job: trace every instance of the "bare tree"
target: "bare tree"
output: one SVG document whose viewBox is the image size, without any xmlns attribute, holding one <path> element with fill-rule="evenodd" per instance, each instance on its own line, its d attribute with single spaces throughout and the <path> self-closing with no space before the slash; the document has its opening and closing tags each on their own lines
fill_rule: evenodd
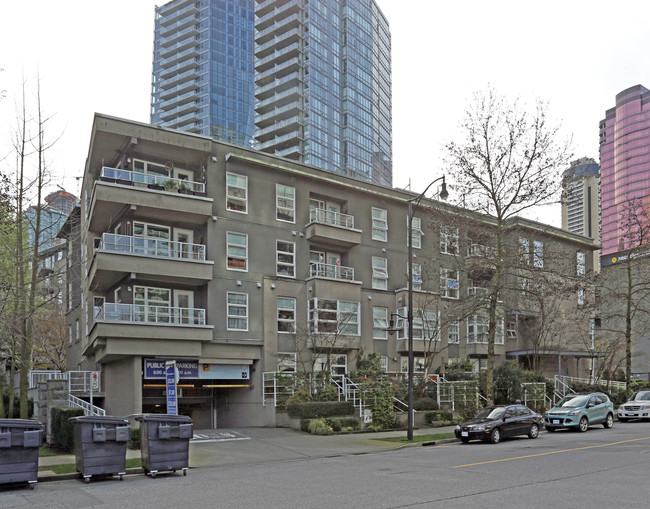
<svg viewBox="0 0 650 509">
<path fill-rule="evenodd" d="M 571 156 L 568 141 L 560 141 L 558 127 L 548 125 L 546 104 L 539 101 L 531 114 L 516 99 L 511 105 L 490 87 L 487 92 L 475 94 L 473 103 L 467 109 L 461 127 L 464 137 L 462 141 L 448 143 L 446 161 L 456 179 L 461 203 L 468 208 L 495 216 L 495 245 L 496 253 L 488 296 L 489 329 L 488 336 L 487 395 L 491 402 L 493 397 L 494 363 L 494 345 L 497 328 L 497 310 L 504 286 L 505 272 L 507 268 L 506 221 L 534 207 L 557 202 L 561 170 L 566 166 Z"/>
</svg>

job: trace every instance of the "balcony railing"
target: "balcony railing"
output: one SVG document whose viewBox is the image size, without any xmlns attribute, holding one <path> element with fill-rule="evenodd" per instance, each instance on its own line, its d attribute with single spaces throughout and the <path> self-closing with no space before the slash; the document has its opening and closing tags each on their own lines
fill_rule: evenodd
<svg viewBox="0 0 650 509">
<path fill-rule="evenodd" d="M 185 190 L 200 193 L 205 193 L 205 185 L 204 183 L 167 177 L 162 175 L 148 174 L 107 167 L 102 167 L 101 178 L 117 181 L 125 181 L 131 183 L 140 183 L 176 189 L 181 191 Z"/>
<path fill-rule="evenodd" d="M 103 233 L 102 238 L 98 249 L 116 252 L 136 254 L 185 260 L 194 260 L 205 261 L 205 245 L 172 241 L 161 239 L 146 238 L 107 233 Z"/>
<path fill-rule="evenodd" d="M 473 297 L 483 297 L 487 295 L 487 288 L 483 287 L 468 287 L 467 292 L 468 296 Z"/>
<path fill-rule="evenodd" d="M 205 325 L 205 309 L 144 305 L 113 303 L 106 303 L 102 306 L 94 308 L 95 321 L 100 321 L 124 323 L 153 324 L 174 325 Z"/>
<path fill-rule="evenodd" d="M 486 246 L 481 244 L 476 244 L 474 243 L 469 245 L 467 253 L 468 257 L 482 257 L 495 258 L 497 251 L 495 248 Z"/>
<path fill-rule="evenodd" d="M 320 262 L 312 262 L 310 265 L 310 277 L 326 278 L 339 280 L 354 281 L 354 268 L 332 264 L 328 264 Z"/>
<path fill-rule="evenodd" d="M 310 208 L 309 215 L 310 222 L 325 224 L 350 229 L 354 229 L 354 216 L 324 209 L 316 208 Z"/>
</svg>

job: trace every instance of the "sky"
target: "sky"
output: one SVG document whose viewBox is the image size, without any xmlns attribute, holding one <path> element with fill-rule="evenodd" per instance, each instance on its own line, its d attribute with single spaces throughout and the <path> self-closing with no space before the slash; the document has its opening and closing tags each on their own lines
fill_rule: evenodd
<svg viewBox="0 0 650 509">
<path fill-rule="evenodd" d="M 538 98 L 548 102 L 549 116 L 562 125 L 563 136 L 573 136 L 574 156 L 598 158 L 598 125 L 620 91 L 638 84 L 650 87 L 650 2 L 646 0 L 592 1 L 574 0 L 548 0 L 544 2 L 493 0 L 457 0 L 449 2 L 430 0 L 376 0 L 390 23 L 392 42 L 393 146 L 393 183 L 396 188 L 410 185 L 415 192 L 446 173 L 442 160 L 444 144 L 458 137 L 457 127 L 473 94 L 493 86 L 500 94 L 532 105 Z M 0 91 L 5 90 L 4 99 L 0 99 L 0 168 L 12 167 L 11 141 L 16 125 L 16 102 L 23 78 L 27 83 L 28 101 L 33 98 L 36 80 L 40 76 L 42 102 L 47 115 L 52 117 L 47 128 L 51 139 L 58 139 L 49 153 L 48 163 L 53 176 L 51 187 L 61 186 L 76 194 L 86 158 L 94 112 L 148 123 L 149 118 L 155 1 L 147 0 L 4 0 L 0 22 Z M 557 226 L 561 225 L 560 206 L 534 211 L 531 218 Z"/>
</svg>

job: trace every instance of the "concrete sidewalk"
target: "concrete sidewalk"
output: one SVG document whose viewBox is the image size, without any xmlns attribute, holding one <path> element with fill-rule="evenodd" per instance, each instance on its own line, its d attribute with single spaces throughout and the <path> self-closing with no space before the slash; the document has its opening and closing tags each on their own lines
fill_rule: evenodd
<svg viewBox="0 0 650 509">
<path fill-rule="evenodd" d="M 194 437 L 190 442 L 190 451 L 189 460 L 190 468 L 217 467 L 235 465 L 258 464 L 316 458 L 374 453 L 404 447 L 420 446 L 422 443 L 412 443 L 386 442 L 377 439 L 393 437 L 406 437 L 406 430 L 380 432 L 343 434 L 322 436 L 310 434 L 287 428 L 239 428 L 224 430 L 195 430 Z M 39 458 L 39 482 L 75 478 L 75 474 L 56 474 L 49 470 L 42 470 L 42 467 L 63 464 L 75 464 L 75 454 L 68 454 Z M 453 433 L 455 426 L 425 427 L 414 430 L 414 436 L 447 433 Z M 127 459 L 140 457 L 140 450 L 127 450 Z M 127 473 L 142 473 L 142 468 L 127 469 Z M 456 441 L 453 439 L 442 442 Z"/>
</svg>

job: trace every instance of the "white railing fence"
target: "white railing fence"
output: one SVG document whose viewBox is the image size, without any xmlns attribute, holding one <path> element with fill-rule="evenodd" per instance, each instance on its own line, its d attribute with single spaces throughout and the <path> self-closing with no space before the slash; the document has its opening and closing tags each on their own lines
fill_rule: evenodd
<svg viewBox="0 0 650 509">
<path fill-rule="evenodd" d="M 200 182 L 196 182 L 188 180 L 174 178 L 167 176 L 148 173 L 143 173 L 126 170 L 107 167 L 102 167 L 101 173 L 101 177 L 112 180 L 161 186 L 165 188 L 170 188 L 195 192 L 205 193 L 205 184 Z"/>
<path fill-rule="evenodd" d="M 354 229 L 354 216 L 324 209 L 316 208 L 310 208 L 309 215 L 310 222 L 313 222 L 332 225 L 350 229 Z"/>
<path fill-rule="evenodd" d="M 354 281 L 354 268 L 320 262 L 310 262 L 310 277 L 316 277 L 333 279 Z"/>
<path fill-rule="evenodd" d="M 130 304 L 116 303 L 105 303 L 103 306 L 95 307 L 94 314 L 96 321 L 122 322 L 129 322 L 159 324 L 186 325 L 205 325 L 205 309 Z"/>
<path fill-rule="evenodd" d="M 69 393 L 68 400 L 68 407 L 73 408 L 80 408 L 84 410 L 85 415 L 97 415 L 102 416 L 106 415 L 105 410 L 89 403 Z"/>
<path fill-rule="evenodd" d="M 188 260 L 205 260 L 205 245 L 172 241 L 163 239 L 157 239 L 131 236 L 107 233 L 103 233 L 98 249 L 115 252 L 138 254 L 161 257 Z"/>
</svg>

